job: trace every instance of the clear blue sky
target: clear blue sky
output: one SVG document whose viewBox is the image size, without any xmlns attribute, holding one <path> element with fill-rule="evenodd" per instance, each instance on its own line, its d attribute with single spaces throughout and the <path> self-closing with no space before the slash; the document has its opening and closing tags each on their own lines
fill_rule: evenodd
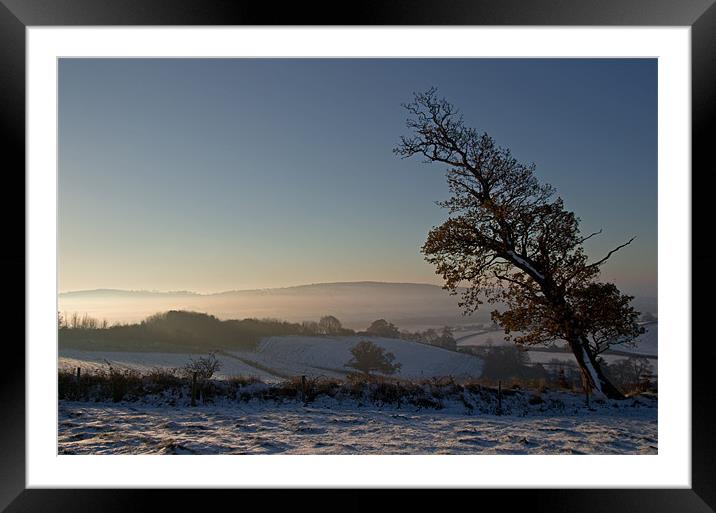
<svg viewBox="0 0 716 513">
<path fill-rule="evenodd" d="M 322 282 L 363 280 L 441 283 L 418 251 L 431 227 L 441 223 L 447 214 L 433 203 L 448 196 L 443 167 L 398 158 L 391 152 L 406 131 L 401 103 L 411 100 L 412 93 L 436 86 L 441 94 L 462 110 L 467 124 L 488 132 L 519 159 L 536 163 L 538 177 L 552 185 L 582 220 L 583 231 L 605 230 L 586 250 L 595 259 L 635 234 L 638 240 L 612 257 L 603 274 L 625 290 L 640 295 L 656 295 L 657 240 L 657 60 L 519 59 L 61 59 L 59 67 L 59 266 L 61 291 L 97 288 L 216 291 Z"/>
</svg>

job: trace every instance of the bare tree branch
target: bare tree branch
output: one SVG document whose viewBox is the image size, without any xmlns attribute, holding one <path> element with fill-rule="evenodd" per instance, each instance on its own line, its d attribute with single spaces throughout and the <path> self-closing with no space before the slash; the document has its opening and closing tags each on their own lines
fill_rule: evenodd
<svg viewBox="0 0 716 513">
<path fill-rule="evenodd" d="M 603 230 L 601 229 L 597 231 L 592 233 L 589 235 L 580 239 L 579 242 L 580 244 L 588 240 L 594 236 L 601 234 Z"/>
<path fill-rule="evenodd" d="M 636 237 L 632 237 L 629 241 L 621 245 L 610 251 L 609 252 L 605 257 L 598 261 L 594 263 L 589 265 L 588 267 L 596 267 L 607 261 L 611 256 L 613 254 L 619 250 L 627 246 L 636 239 Z"/>
</svg>

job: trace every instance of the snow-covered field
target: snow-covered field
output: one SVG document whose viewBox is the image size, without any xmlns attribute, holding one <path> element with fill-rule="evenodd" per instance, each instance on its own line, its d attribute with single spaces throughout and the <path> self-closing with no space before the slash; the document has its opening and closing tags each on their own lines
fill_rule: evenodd
<svg viewBox="0 0 716 513">
<path fill-rule="evenodd" d="M 217 354 L 222 369 L 217 375 L 219 379 L 235 376 L 255 376 L 266 382 L 274 382 L 294 376 L 343 378 L 349 370 L 343 366 L 351 359 L 350 349 L 360 340 L 370 340 L 394 354 L 402 369 L 395 376 L 410 379 L 427 379 L 433 377 L 453 376 L 457 379 L 468 378 L 480 378 L 483 366 L 481 358 L 464 353 L 459 353 L 411 341 L 370 337 L 317 337 L 284 336 L 264 338 L 255 351 L 240 351 Z M 65 349 L 60 352 L 58 366 L 62 369 L 75 369 L 79 367 L 89 371 L 106 368 L 106 361 L 119 368 L 130 368 L 144 373 L 155 367 L 166 368 L 181 368 L 192 359 L 206 355 L 181 353 L 117 352 L 100 352 Z M 657 356 L 658 323 L 646 325 L 647 332 L 639 338 L 639 348 L 619 347 L 620 351 L 631 352 Z M 504 332 L 489 332 L 472 335 L 459 341 L 460 345 L 505 345 Z M 574 358 L 570 352 L 545 352 L 537 348 L 529 352 L 530 362 L 546 364 L 554 359 L 574 364 Z M 606 354 L 602 357 L 609 363 L 624 358 L 624 356 Z M 656 358 L 651 362 L 656 372 Z"/>
<path fill-rule="evenodd" d="M 150 371 L 154 368 L 170 369 L 183 367 L 190 361 L 207 354 L 132 352 L 102 352 L 67 349 L 60 351 L 58 369 L 74 371 L 78 367 L 87 372 L 108 369 L 107 362 L 111 363 L 113 367 L 120 369 L 131 369 L 144 373 Z M 255 367 L 250 366 L 238 359 L 218 354 L 217 358 L 221 363 L 221 368 L 215 377 L 221 379 L 233 376 L 256 376 L 267 382 L 277 381 L 278 377 Z"/>
<path fill-rule="evenodd" d="M 505 340 L 505 334 L 503 330 L 493 330 L 491 331 L 467 332 L 466 333 L 456 332 L 454 336 L 455 336 L 458 346 L 502 346 L 513 345 L 513 343 Z"/>
<path fill-rule="evenodd" d="M 576 366 L 576 361 L 572 353 L 564 352 L 529 351 L 528 355 L 531 363 L 548 364 L 555 360 Z M 627 357 L 621 355 L 605 354 L 601 356 L 609 365 Z M 654 374 L 657 374 L 657 364 L 658 362 L 656 358 L 647 357 L 648 360 L 652 365 L 654 369 Z"/>
<path fill-rule="evenodd" d="M 262 341 L 256 350 L 216 354 L 222 365 L 217 377 L 222 378 L 241 375 L 256 376 L 267 382 L 273 382 L 293 376 L 325 377 L 342 378 L 350 369 L 343 367 L 351 358 L 350 349 L 361 340 L 370 340 L 394 354 L 396 361 L 402 366 L 396 377 L 415 379 L 448 376 L 459 378 L 476 378 L 481 376 L 483 364 L 481 358 L 410 341 L 370 337 L 314 337 L 286 336 L 282 337 L 270 337 Z M 155 367 L 168 368 L 181 368 L 192 358 L 200 356 L 184 353 L 157 353 L 101 352 L 73 350 L 61 350 L 58 368 L 72 370 L 81 367 L 87 370 L 106 369 L 106 361 L 119 368 L 130 368 L 144 373 Z"/>
<path fill-rule="evenodd" d="M 456 332 L 455 335 L 459 346 L 508 346 L 514 343 L 505 340 L 505 334 L 503 330 L 497 330 L 489 331 L 483 330 L 474 332 Z M 658 321 L 642 324 L 646 332 L 636 338 L 634 347 L 625 345 L 614 346 L 613 350 L 656 356 L 658 353 Z M 529 353 L 540 352 L 538 347 L 534 347 Z"/>
<path fill-rule="evenodd" d="M 505 392 L 502 415 L 497 415 L 495 394 L 459 388 L 453 395 L 429 395 L 438 401 L 438 406 L 426 406 L 409 398 L 384 405 L 364 394 L 357 398 L 349 395 L 320 395 L 306 404 L 294 399 L 282 400 L 261 399 L 261 394 L 248 395 L 249 399 L 219 397 L 216 402 L 190 407 L 187 394 L 169 397 L 149 396 L 127 403 L 59 401 L 58 452 L 62 454 L 213 454 L 217 453 L 238 454 L 478 454 L 487 453 L 524 454 L 654 454 L 657 450 L 657 400 L 649 397 L 585 405 L 582 395 L 552 391 L 534 396 L 535 392 Z M 223 366 L 217 379 L 240 375 L 260 377 L 265 384 L 247 385 L 246 390 L 263 390 L 288 377 L 298 375 L 344 377 L 352 346 L 366 337 L 270 337 L 262 341 L 256 351 L 218 354 Z M 391 353 L 402 366 L 398 377 L 417 380 L 448 376 L 456 378 L 480 377 L 483 366 L 481 358 L 408 341 L 367 337 Z M 106 360 L 114 366 L 146 372 L 156 368 L 179 368 L 198 355 L 179 353 L 133 353 L 62 350 L 58 367 L 73 370 L 78 366 L 88 371 L 107 368 Z M 433 390 L 426 383 L 421 390 Z"/>
<path fill-rule="evenodd" d="M 645 405 L 627 401 L 617 407 L 609 403 L 592 411 L 571 405 L 564 411 L 547 414 L 499 416 L 467 413 L 464 409 L 450 408 L 443 410 L 365 406 L 361 407 L 328 399 L 306 406 L 298 402 L 279 403 L 258 401 L 207 406 L 173 408 L 139 404 L 116 404 L 60 401 L 58 454 L 415 454 L 657 454 L 657 409 L 655 403 Z"/>
<path fill-rule="evenodd" d="M 344 366 L 351 358 L 350 349 L 362 340 L 369 340 L 395 355 L 395 362 L 401 363 L 401 368 L 394 376 L 413 379 L 447 376 L 458 378 L 478 377 L 482 374 L 483 363 L 480 358 L 411 341 L 373 337 L 316 337 L 287 336 L 283 337 L 270 337 L 262 341 L 255 352 L 236 352 L 231 354 L 259 363 L 284 375 L 300 375 L 337 377 L 344 376 L 348 370 Z"/>
</svg>

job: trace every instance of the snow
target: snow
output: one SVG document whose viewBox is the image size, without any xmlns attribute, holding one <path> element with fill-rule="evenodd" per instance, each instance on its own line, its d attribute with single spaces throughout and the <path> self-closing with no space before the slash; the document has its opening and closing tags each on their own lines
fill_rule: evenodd
<svg viewBox="0 0 716 513">
<path fill-rule="evenodd" d="M 459 388 L 453 393 L 450 384 L 435 390 L 431 384 L 420 385 L 430 401 L 415 401 L 409 394 L 398 402 L 382 403 L 368 392 L 354 396 L 349 393 L 319 394 L 307 404 L 292 398 L 270 398 L 263 392 L 273 385 L 256 383 L 243 385 L 235 395 L 217 395 L 214 402 L 191 407 L 188 393 L 170 390 L 118 403 L 59 401 L 58 450 L 60 454 L 522 454 L 655 454 L 657 450 L 657 400 L 651 396 L 623 401 L 592 401 L 588 408 L 582 395 L 554 391 L 538 392 L 503 391 L 502 416 L 498 416 L 495 390 Z M 341 366 L 350 357 L 349 349 L 363 337 L 275 337 L 264 340 L 257 351 L 220 356 L 223 376 L 246 374 L 262 377 L 268 383 L 282 379 L 275 373 L 342 374 Z M 402 376 L 480 375 L 483 363 L 479 358 L 407 341 L 369 337 L 372 341 L 393 352 L 403 365 Z M 182 353 L 105 353 L 63 350 L 59 367 L 92 369 L 105 368 L 104 358 L 116 365 L 139 370 L 183 366 L 193 355 Z"/>
<path fill-rule="evenodd" d="M 514 343 L 506 340 L 504 330 L 483 331 L 464 335 L 457 339 L 458 346 L 509 346 L 514 345 Z"/>
<path fill-rule="evenodd" d="M 602 385 L 601 381 L 594 368 L 584 347 L 582 347 L 582 355 L 584 366 L 589 374 L 592 382 L 595 388 L 595 395 L 599 397 L 604 397 L 602 390 Z M 587 386 L 585 384 L 585 389 Z"/>
<path fill-rule="evenodd" d="M 292 399 L 268 399 L 260 391 L 285 378 L 301 375 L 345 378 L 351 348 L 361 340 L 369 340 L 395 354 L 395 361 L 403 364 L 397 377 L 417 380 L 443 376 L 459 378 L 480 377 L 484 363 L 480 358 L 410 341 L 373 337 L 311 337 L 289 336 L 265 338 L 255 350 L 217 354 L 222 366 L 217 380 L 239 375 L 260 377 L 265 383 L 245 384 L 235 396 L 217 396 L 216 402 L 190 407 L 188 394 L 168 391 L 120 403 L 59 401 L 58 450 L 60 454 L 536 454 L 657 454 L 657 400 L 649 395 L 623 401 L 592 401 L 589 408 L 581 394 L 552 391 L 542 393 L 503 391 L 502 412 L 498 417 L 494 392 L 461 388 L 449 395 L 431 395 L 438 403 L 411 401 L 409 397 L 391 404 L 380 404 L 369 395 L 319 395 L 308 404 Z M 179 368 L 200 354 L 183 353 L 97 352 L 74 350 L 61 350 L 58 367 L 74 371 L 78 366 L 87 371 L 106 369 L 105 359 L 114 366 L 146 372 L 156 367 Z M 575 359 L 571 354 L 546 353 L 551 359 L 560 356 Z"/>
<path fill-rule="evenodd" d="M 625 345 L 615 345 L 612 349 L 616 351 L 657 357 L 658 353 L 658 322 L 653 322 L 642 325 L 646 331 L 635 340 L 635 346 Z M 482 346 L 491 345 L 495 346 L 510 345 L 514 344 L 505 339 L 505 334 L 503 330 L 493 330 L 491 331 L 481 331 L 474 333 L 468 333 L 458 338 L 457 342 L 458 346 Z M 539 346 L 530 349 L 530 355 L 539 351 Z M 563 341 L 557 341 L 556 345 L 567 344 Z M 519 335 L 519 332 L 514 332 L 514 336 Z"/>
<path fill-rule="evenodd" d="M 161 368 L 165 369 L 180 368 L 187 364 L 190 360 L 207 355 L 203 354 L 179 353 L 127 352 L 105 352 L 64 349 L 59 352 L 58 369 L 74 371 L 79 367 L 86 372 L 101 370 L 107 370 L 106 361 L 110 361 L 115 368 L 124 369 L 130 369 L 145 373 L 155 368 Z M 215 377 L 219 379 L 225 379 L 232 376 L 255 376 L 269 382 L 278 380 L 276 376 L 255 367 L 248 365 L 240 360 L 223 355 L 217 354 L 217 358 L 221 363 L 221 368 Z"/>
<path fill-rule="evenodd" d="M 350 349 L 362 340 L 369 340 L 395 355 L 395 362 L 401 363 L 401 368 L 394 376 L 413 379 L 448 376 L 459 378 L 481 377 L 483 361 L 476 356 L 447 350 L 411 341 L 374 337 L 319 337 L 285 336 L 264 338 L 255 352 L 233 352 L 229 354 L 258 363 L 281 375 L 290 376 L 302 375 L 313 376 L 342 377 L 350 370 L 343 366 L 352 358 Z"/>
<path fill-rule="evenodd" d="M 414 407 L 379 407 L 338 401 L 329 397 L 306 406 L 298 402 L 279 403 L 268 401 L 233 402 L 210 405 L 169 407 L 152 404 L 123 403 L 115 404 L 61 401 L 59 406 L 58 453 L 63 454 L 453 454 L 657 454 L 657 410 L 655 400 L 631 400 L 607 403 L 588 410 L 580 398 L 563 396 L 561 409 L 512 410 L 515 414 L 503 416 L 470 413 L 464 406 L 448 405 L 444 410 L 418 409 Z"/>
<path fill-rule="evenodd" d="M 457 378 L 478 378 L 482 373 L 483 361 L 476 356 L 447 350 L 411 341 L 373 337 L 317 337 L 283 336 L 264 339 L 255 351 L 219 352 L 217 356 L 222 366 L 216 377 L 222 379 L 233 376 L 246 375 L 256 376 L 267 382 L 274 382 L 294 376 L 344 378 L 350 369 L 343 367 L 352 357 L 350 349 L 361 340 L 370 340 L 395 355 L 395 361 L 402 364 L 395 377 L 415 379 L 450 376 Z M 181 368 L 193 358 L 206 355 L 184 353 L 104 352 L 73 350 L 60 350 L 59 369 L 73 370 L 80 366 L 87 371 L 107 368 L 105 360 L 110 361 L 115 367 L 133 369 L 144 373 L 155 367 L 166 368 Z"/>
<path fill-rule="evenodd" d="M 536 270 L 530 263 L 525 260 L 515 252 L 512 250 L 508 250 L 507 253 L 509 255 L 517 262 L 524 267 L 528 269 L 540 280 L 545 280 L 544 275 Z"/>
<path fill-rule="evenodd" d="M 531 350 L 527 353 L 530 359 L 530 363 L 535 364 L 550 364 L 552 360 L 557 360 L 566 364 L 576 365 L 576 360 L 571 352 L 551 352 L 535 350 Z M 620 355 L 605 354 L 601 357 L 609 364 L 625 359 L 625 357 Z M 657 360 L 654 358 L 648 358 L 649 362 L 653 367 L 653 372 L 657 374 Z"/>
</svg>

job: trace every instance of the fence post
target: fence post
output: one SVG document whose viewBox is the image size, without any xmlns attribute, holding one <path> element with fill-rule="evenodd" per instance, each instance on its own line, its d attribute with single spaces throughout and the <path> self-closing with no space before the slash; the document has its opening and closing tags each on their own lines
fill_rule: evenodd
<svg viewBox="0 0 716 513">
<path fill-rule="evenodd" d="M 502 413 L 502 397 L 501 384 L 501 380 L 499 380 L 498 383 L 498 400 L 497 415 L 501 415 Z"/>
<path fill-rule="evenodd" d="M 76 392 L 75 395 L 76 395 L 75 399 L 79 400 L 80 396 L 80 377 L 81 369 L 78 365 L 75 378 L 75 388 Z"/>
<path fill-rule="evenodd" d="M 192 407 L 196 406 L 196 388 L 197 376 L 197 372 L 194 372 L 192 376 L 191 397 L 191 405 Z"/>
<path fill-rule="evenodd" d="M 585 373 L 582 373 L 582 382 L 583 388 L 585 395 L 585 403 L 587 408 L 589 409 L 590 407 L 590 394 L 591 388 L 588 380 Z"/>
</svg>

